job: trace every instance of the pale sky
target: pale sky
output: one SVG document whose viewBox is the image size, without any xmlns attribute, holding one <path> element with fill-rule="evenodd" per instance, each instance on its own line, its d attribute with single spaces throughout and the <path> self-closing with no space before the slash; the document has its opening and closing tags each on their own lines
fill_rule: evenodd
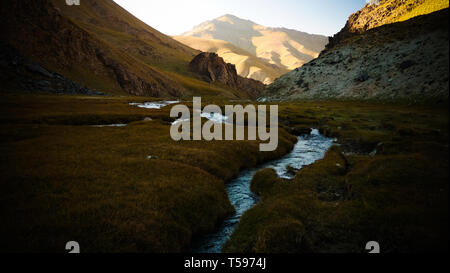
<svg viewBox="0 0 450 273">
<path fill-rule="evenodd" d="M 167 35 L 177 35 L 190 30 L 195 26 L 205 21 L 214 19 L 226 14 L 231 14 L 241 18 L 249 20 L 268 27 L 284 27 L 310 33 L 331 36 L 341 30 L 350 14 L 362 8 L 367 0 L 113 0 L 117 3 L 150 26 Z"/>
</svg>

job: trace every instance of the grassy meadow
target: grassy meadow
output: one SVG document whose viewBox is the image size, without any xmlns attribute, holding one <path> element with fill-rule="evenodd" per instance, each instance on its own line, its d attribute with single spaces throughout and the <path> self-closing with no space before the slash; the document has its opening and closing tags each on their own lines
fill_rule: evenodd
<svg viewBox="0 0 450 273">
<path fill-rule="evenodd" d="M 236 142 L 175 142 L 170 137 L 170 106 L 159 110 L 141 109 L 128 103 L 150 101 L 155 99 L 130 97 L 104 97 L 7 95 L 0 98 L 1 158 L 0 206 L 2 218 L 0 251 L 63 252 L 67 241 L 74 240 L 79 242 L 83 252 L 152 252 L 165 253 L 185 251 L 195 236 L 211 231 L 225 217 L 234 212 L 226 195 L 224 183 L 237 175 L 242 168 L 253 166 L 263 161 L 281 156 L 291 150 L 296 138 L 281 130 L 279 150 L 271 153 L 258 153 L 259 147 L 257 142 L 240 141 Z M 128 123 L 127 127 L 94 127 L 89 125 L 112 124 Z"/>
<path fill-rule="evenodd" d="M 299 171 L 294 181 L 281 180 L 270 170 L 262 170 L 252 181 L 252 190 L 262 196 L 261 202 L 246 213 L 224 250 L 230 252 L 361 252 L 368 240 L 379 240 L 384 251 L 403 251 L 440 250 L 448 247 L 448 107 L 437 108 L 353 102 L 304 102 L 280 104 L 280 138 L 278 151 L 268 153 L 259 153 L 259 143 L 250 141 L 196 142 L 191 141 L 175 142 L 170 138 L 170 106 L 157 111 L 130 106 L 130 102 L 152 101 L 156 99 L 131 97 L 99 97 L 32 95 L 2 95 L 0 99 L 1 153 L 0 208 L 2 217 L 0 251 L 63 252 L 66 241 L 79 241 L 82 252 L 148 252 L 169 253 L 187 251 L 194 237 L 213 231 L 223 218 L 234 213 L 223 186 L 243 169 L 283 155 L 292 149 L 298 135 L 308 133 L 311 127 L 320 128 L 321 132 L 338 140 L 339 146 L 333 147 L 322 160 Z M 126 127 L 94 127 L 90 125 L 128 123 Z M 221 105 L 230 103 L 217 98 L 214 103 Z"/>
</svg>

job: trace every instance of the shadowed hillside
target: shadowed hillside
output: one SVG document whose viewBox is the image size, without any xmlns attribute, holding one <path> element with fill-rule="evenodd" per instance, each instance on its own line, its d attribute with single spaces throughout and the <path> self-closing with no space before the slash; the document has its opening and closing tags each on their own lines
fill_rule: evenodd
<svg viewBox="0 0 450 273">
<path fill-rule="evenodd" d="M 246 93 L 200 81 L 199 76 L 189 71 L 189 63 L 198 52 L 160 33 L 137 19 L 111 0 L 94 1 L 90 0 L 82 1 L 81 6 L 67 6 L 64 1 L 36 0 L 38 1 L 2 1 L 0 13 L 3 20 L 1 34 L 3 42 L 9 47 L 17 49 L 18 55 L 26 59 L 26 63 L 33 63 L 53 73 L 57 73 L 93 90 L 100 91 L 107 94 L 127 94 L 157 97 L 181 97 L 195 94 L 216 96 L 218 95 L 230 98 L 247 97 Z M 9 78 L 19 81 L 15 89 L 20 89 L 23 85 L 20 81 L 28 76 L 18 72 Z M 33 89 L 28 92 L 55 91 L 48 86 L 39 90 Z"/>
</svg>

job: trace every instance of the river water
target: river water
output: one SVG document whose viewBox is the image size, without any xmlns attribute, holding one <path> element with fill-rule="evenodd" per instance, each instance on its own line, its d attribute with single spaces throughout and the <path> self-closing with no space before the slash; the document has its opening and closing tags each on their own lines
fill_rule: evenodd
<svg viewBox="0 0 450 273">
<path fill-rule="evenodd" d="M 255 205 L 259 200 L 258 196 L 252 193 L 250 189 L 250 183 L 255 173 L 265 168 L 273 168 L 281 178 L 289 179 L 293 179 L 294 175 L 287 170 L 288 165 L 298 170 L 323 158 L 326 152 L 333 145 L 333 140 L 322 135 L 314 128 L 311 134 L 299 137 L 298 141 L 293 150 L 282 158 L 261 165 L 255 168 L 245 170 L 240 173 L 238 177 L 226 185 L 226 190 L 229 198 L 236 211 L 235 215 L 224 220 L 221 226 L 216 232 L 206 235 L 195 242 L 191 251 L 195 253 L 220 253 L 223 246 L 237 226 L 243 214 Z"/>
<path fill-rule="evenodd" d="M 160 109 L 166 106 L 173 104 L 179 103 L 181 101 L 177 101 L 173 100 L 175 101 L 161 101 L 153 102 L 135 103 L 129 103 L 129 105 L 134 106 L 141 108 L 152 109 Z"/>
</svg>

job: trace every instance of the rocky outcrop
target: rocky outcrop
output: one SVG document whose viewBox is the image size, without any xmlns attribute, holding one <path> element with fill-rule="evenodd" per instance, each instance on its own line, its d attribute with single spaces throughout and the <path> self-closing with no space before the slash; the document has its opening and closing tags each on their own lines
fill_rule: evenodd
<svg viewBox="0 0 450 273">
<path fill-rule="evenodd" d="M 216 53 L 201 53 L 194 58 L 190 63 L 190 69 L 195 72 L 201 75 L 202 79 L 209 82 L 218 82 L 237 90 L 240 90 L 248 94 L 250 98 L 257 98 L 263 92 L 265 85 L 258 81 L 241 77 L 237 75 L 236 69 L 235 65 L 224 62 L 223 58 L 219 57 Z"/>
<path fill-rule="evenodd" d="M 334 99 L 353 99 L 393 101 L 399 100 L 411 103 L 425 103 L 448 102 L 449 88 L 449 31 L 448 20 L 448 8 L 431 14 L 417 17 L 404 22 L 386 25 L 344 38 L 323 52 L 318 58 L 303 66 L 279 78 L 271 85 L 267 87 L 261 99 L 266 100 Z"/>
<path fill-rule="evenodd" d="M 249 78 L 263 82 L 265 84 L 269 84 L 282 75 L 290 71 L 277 65 L 270 63 L 266 60 L 259 58 L 255 55 L 226 41 L 212 39 L 208 39 L 190 36 L 174 36 L 173 38 L 191 47 L 199 50 L 203 52 L 212 52 L 216 53 L 223 58 L 225 62 L 236 65 L 236 69 L 239 76 L 246 78 Z"/>
</svg>

